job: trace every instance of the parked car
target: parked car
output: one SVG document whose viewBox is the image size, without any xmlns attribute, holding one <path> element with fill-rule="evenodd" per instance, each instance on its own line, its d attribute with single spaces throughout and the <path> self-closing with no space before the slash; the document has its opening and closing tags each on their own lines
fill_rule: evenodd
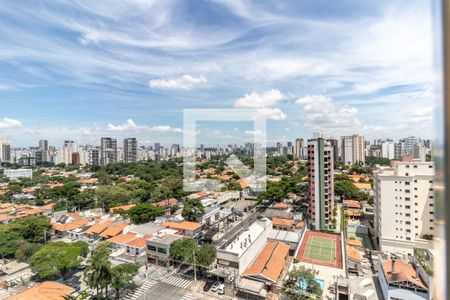
<svg viewBox="0 0 450 300">
<path fill-rule="evenodd" d="M 206 292 L 210 290 L 214 284 L 215 283 L 211 280 L 207 280 L 204 286 L 203 287 L 203 291 Z"/>
<path fill-rule="evenodd" d="M 224 294 L 225 285 L 222 283 L 221 282 L 217 289 L 218 294 L 222 294 L 220 295 Z"/>
<path fill-rule="evenodd" d="M 211 289 L 213 292 L 216 292 L 218 289 L 221 283 L 218 281 L 214 283 Z"/>
</svg>

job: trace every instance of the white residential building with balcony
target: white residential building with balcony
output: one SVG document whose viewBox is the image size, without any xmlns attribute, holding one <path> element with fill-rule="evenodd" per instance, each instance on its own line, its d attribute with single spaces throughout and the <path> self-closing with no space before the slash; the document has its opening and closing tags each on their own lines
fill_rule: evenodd
<svg viewBox="0 0 450 300">
<path fill-rule="evenodd" d="M 420 162 L 416 161 L 408 162 L 402 162 L 394 161 L 392 167 L 379 167 L 374 173 L 375 211 L 375 231 L 380 244 L 381 250 L 397 253 L 413 254 L 413 248 L 417 247 L 431 249 L 432 243 L 428 240 L 434 233 L 434 193 L 433 189 L 434 169 L 434 164 L 431 162 Z"/>
</svg>

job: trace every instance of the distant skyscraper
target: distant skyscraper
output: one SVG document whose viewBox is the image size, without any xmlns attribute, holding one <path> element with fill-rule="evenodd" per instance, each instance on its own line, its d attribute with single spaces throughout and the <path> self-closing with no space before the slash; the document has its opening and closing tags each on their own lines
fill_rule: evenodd
<svg viewBox="0 0 450 300">
<path fill-rule="evenodd" d="M 333 173 L 334 169 L 333 154 L 333 148 L 330 142 L 320 137 L 308 140 L 308 190 L 307 194 L 309 207 L 309 215 L 313 225 L 316 230 L 329 229 L 330 227 L 333 216 L 334 198 L 334 177 Z"/>
<path fill-rule="evenodd" d="M 382 156 L 383 158 L 394 159 L 395 157 L 395 143 L 392 141 L 387 140 L 389 141 L 384 141 L 381 143 L 382 149 Z"/>
<path fill-rule="evenodd" d="M 154 146 L 155 149 L 154 149 L 156 153 L 160 153 L 160 147 L 161 149 L 160 143 L 155 143 Z"/>
<path fill-rule="evenodd" d="M 78 152 L 73 152 L 72 155 L 72 164 L 75 165 L 80 165 L 80 153 Z"/>
<path fill-rule="evenodd" d="M 112 138 L 106 137 L 102 137 L 101 139 L 100 152 L 100 164 L 105 165 L 111 163 L 116 163 L 117 161 L 117 140 Z"/>
<path fill-rule="evenodd" d="M 48 151 L 49 150 L 48 141 L 49 140 L 40 140 L 39 143 L 39 149 L 42 150 Z"/>
<path fill-rule="evenodd" d="M 365 146 L 364 137 L 357 134 L 350 136 L 345 136 L 341 137 L 341 157 L 342 161 L 346 164 L 365 163 Z"/>
<path fill-rule="evenodd" d="M 136 138 L 127 138 L 125 139 L 124 140 L 123 148 L 124 156 L 124 161 L 125 163 L 129 163 L 136 162 L 137 160 L 137 142 Z"/>
<path fill-rule="evenodd" d="M 421 143 L 421 139 L 419 137 L 413 136 L 409 136 L 411 137 L 407 137 L 404 139 L 403 154 L 401 155 L 408 156 L 413 156 L 414 147 L 417 143 Z"/>
<path fill-rule="evenodd" d="M 90 164 L 94 164 L 96 165 L 100 164 L 99 153 L 99 149 L 95 148 L 93 148 L 89 150 L 89 162 Z"/>
<path fill-rule="evenodd" d="M 9 140 L 5 139 L 4 140 L 0 140 L 0 163 L 3 162 L 11 162 L 11 144 Z"/>
<path fill-rule="evenodd" d="M 304 158 L 302 154 L 304 146 L 304 140 L 301 138 L 297 138 L 295 142 L 295 158 L 298 159 L 302 159 Z"/>
<path fill-rule="evenodd" d="M 36 163 L 41 163 L 50 161 L 49 160 L 48 155 L 48 151 L 41 149 L 42 150 L 37 150 L 35 153 Z"/>
<path fill-rule="evenodd" d="M 338 142 L 338 140 L 336 139 L 329 139 L 329 141 L 333 149 L 333 161 L 335 162 L 339 160 Z"/>
</svg>

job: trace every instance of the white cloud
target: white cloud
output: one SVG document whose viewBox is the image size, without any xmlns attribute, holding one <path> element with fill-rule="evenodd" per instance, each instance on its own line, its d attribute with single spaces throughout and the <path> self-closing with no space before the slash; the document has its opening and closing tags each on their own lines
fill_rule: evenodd
<svg viewBox="0 0 450 300">
<path fill-rule="evenodd" d="M 277 121 L 281 120 L 285 120 L 287 116 L 286 115 L 286 114 L 282 112 L 279 108 L 258 108 L 256 112 L 256 117 L 261 116 L 265 116 L 267 119 L 272 120 L 277 120 Z"/>
<path fill-rule="evenodd" d="M 18 120 L 5 117 L 1 120 L 0 121 L 0 129 L 9 129 L 20 128 L 22 127 L 22 123 Z"/>
<path fill-rule="evenodd" d="M 206 83 L 207 79 L 203 76 L 195 77 L 187 74 L 177 78 L 169 79 L 153 79 L 149 81 L 149 87 L 153 89 L 176 90 L 192 90 L 195 86 Z"/>
<path fill-rule="evenodd" d="M 263 108 L 270 107 L 277 104 L 282 100 L 287 99 L 287 96 L 283 94 L 283 93 L 276 89 L 272 89 L 261 93 L 253 92 L 245 94 L 244 97 L 240 98 L 235 102 L 234 106 L 240 108 Z"/>
<path fill-rule="evenodd" d="M 300 98 L 295 102 L 303 107 L 304 115 L 304 125 L 315 130 L 331 131 L 338 130 L 342 130 L 351 131 L 360 129 L 361 123 L 357 116 L 358 110 L 354 107 L 346 105 L 338 105 L 329 97 L 322 95 L 315 95 L 309 96 L 310 95 Z"/>
<path fill-rule="evenodd" d="M 136 125 L 136 124 L 132 119 L 128 119 L 125 123 L 118 125 L 108 124 L 107 128 L 110 131 L 122 132 L 129 131 L 141 131 L 145 132 L 166 133 L 170 132 L 181 133 L 183 129 L 177 128 L 176 128 L 166 125 L 149 126 L 145 125 Z"/>
</svg>

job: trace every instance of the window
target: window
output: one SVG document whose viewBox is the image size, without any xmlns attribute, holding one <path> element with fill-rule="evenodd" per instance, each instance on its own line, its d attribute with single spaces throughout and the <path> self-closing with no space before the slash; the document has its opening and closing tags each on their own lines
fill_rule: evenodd
<svg viewBox="0 0 450 300">
<path fill-rule="evenodd" d="M 156 253 L 156 247 L 151 245 L 148 245 L 148 250 L 151 251 L 155 251 Z"/>
<path fill-rule="evenodd" d="M 410 185 L 410 182 L 405 182 L 405 185 Z"/>
<path fill-rule="evenodd" d="M 167 253 L 167 252 L 165 248 L 162 248 L 158 247 L 158 253 L 168 254 Z"/>
</svg>

